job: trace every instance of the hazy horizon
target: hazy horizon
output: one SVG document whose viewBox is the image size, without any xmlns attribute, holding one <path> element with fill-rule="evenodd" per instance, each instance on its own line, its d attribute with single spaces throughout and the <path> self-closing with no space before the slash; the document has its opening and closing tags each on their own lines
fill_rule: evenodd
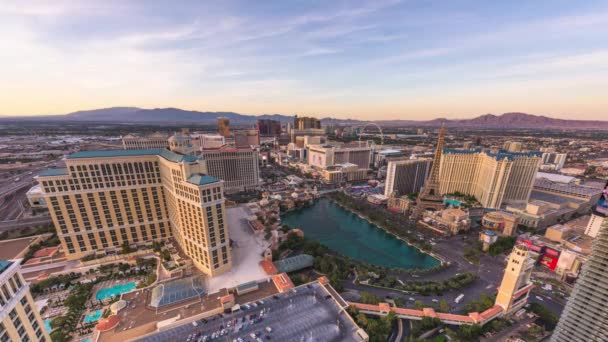
<svg viewBox="0 0 608 342">
<path fill-rule="evenodd" d="M 520 112 L 563 119 L 602 120 L 608 107 L 608 40 L 608 4 L 601 1 L 573 2 L 569 1 L 507 2 L 463 1 L 441 2 L 437 1 L 409 2 L 399 0 L 295 3 L 275 1 L 256 3 L 241 1 L 210 2 L 184 1 L 177 4 L 167 1 L 9 1 L 0 5 L 0 35 L 4 44 L 0 60 L 2 116 L 51 115 L 124 105 L 145 108 L 175 107 L 186 110 L 234 112 L 253 115 L 272 113 L 369 120 L 426 120 L 438 118 L 464 119 L 490 113 Z"/>
<path fill-rule="evenodd" d="M 33 118 L 37 117 L 41 118 L 62 115 L 66 115 L 78 112 L 84 112 L 116 108 L 136 108 L 143 110 L 163 109 L 172 108 L 187 111 L 229 113 L 233 113 L 251 116 L 280 115 L 291 116 L 289 115 L 310 116 L 315 117 L 319 119 L 323 119 L 327 118 L 349 120 L 378 121 L 413 120 L 414 121 L 426 121 L 438 119 L 460 120 L 471 119 L 485 115 L 492 115 L 499 116 L 510 113 L 519 113 L 537 116 L 543 116 L 556 119 L 577 120 L 600 121 L 608 121 L 604 118 L 590 119 L 564 118 L 556 117 L 551 115 L 534 113 L 514 112 L 514 111 L 502 113 L 481 113 L 462 117 L 441 115 L 413 119 L 409 118 L 399 118 L 387 119 L 381 118 L 359 119 L 352 117 L 339 117 L 333 116 L 329 113 L 324 115 L 307 114 L 297 113 L 251 113 L 239 112 L 228 110 L 209 111 L 205 110 L 181 108 L 174 106 L 164 107 L 148 108 L 132 106 L 113 106 L 115 107 L 110 107 L 83 109 L 67 113 L 45 114 L 32 114 L 20 115 L 0 114 L 0 118 L 17 118 L 21 117 L 26 118 Z"/>
</svg>

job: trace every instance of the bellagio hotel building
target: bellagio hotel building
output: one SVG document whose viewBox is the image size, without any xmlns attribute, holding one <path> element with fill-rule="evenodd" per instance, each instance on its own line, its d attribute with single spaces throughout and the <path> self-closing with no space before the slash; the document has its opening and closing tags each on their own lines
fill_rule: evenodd
<svg viewBox="0 0 608 342">
<path fill-rule="evenodd" d="M 170 149 L 113 150 L 105 151 L 84 151 L 73 153 L 65 158 L 66 169 L 50 169 L 35 177 L 40 185 L 63 248 L 69 259 L 77 259 L 99 251 L 120 250 L 124 244 L 133 245 L 148 245 L 153 241 L 163 240 L 171 236 L 175 238 L 184 252 L 203 273 L 213 277 L 231 268 L 230 238 L 225 220 L 225 201 L 223 195 L 223 181 L 207 175 L 205 160 L 184 153 L 187 146 L 176 146 L 172 145 Z"/>
</svg>

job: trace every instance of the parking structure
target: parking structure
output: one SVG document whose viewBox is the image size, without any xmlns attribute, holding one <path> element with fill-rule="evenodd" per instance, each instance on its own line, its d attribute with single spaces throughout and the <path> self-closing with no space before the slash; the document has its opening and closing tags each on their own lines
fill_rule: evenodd
<svg viewBox="0 0 608 342">
<path fill-rule="evenodd" d="M 220 341 L 256 342 L 265 341 L 359 341 L 363 339 L 357 334 L 358 328 L 346 312 L 344 307 L 339 304 L 323 285 L 316 283 L 312 283 L 288 291 L 284 293 L 274 295 L 255 302 L 243 304 L 238 311 L 214 316 L 167 330 L 137 340 L 142 342 L 179 341 L 187 342 Z"/>
</svg>

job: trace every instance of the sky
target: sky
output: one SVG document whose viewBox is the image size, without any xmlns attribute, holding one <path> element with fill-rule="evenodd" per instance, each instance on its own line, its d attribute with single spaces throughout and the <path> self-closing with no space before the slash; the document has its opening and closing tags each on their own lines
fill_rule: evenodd
<svg viewBox="0 0 608 342">
<path fill-rule="evenodd" d="M 169 107 L 205 111 L 233 111 L 245 114 L 277 113 L 360 119 L 402 119 L 467 118 L 487 113 L 522 112 L 569 119 L 608 119 L 608 1 L 518 1 L 435 1 L 431 0 L 313 1 L 286 0 L 266 1 L 215 1 L 41 0 L 0 0 L 0 115 L 42 115 L 116 106 L 135 106 L 145 108 Z"/>
</svg>

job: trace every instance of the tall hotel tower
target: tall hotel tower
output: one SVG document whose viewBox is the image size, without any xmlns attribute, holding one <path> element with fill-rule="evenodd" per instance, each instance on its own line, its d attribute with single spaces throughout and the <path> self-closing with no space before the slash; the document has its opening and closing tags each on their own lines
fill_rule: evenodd
<svg viewBox="0 0 608 342">
<path fill-rule="evenodd" d="M 101 251 L 118 250 L 124 245 L 145 245 L 173 236 L 184 252 L 202 272 L 210 276 L 221 274 L 232 267 L 223 193 L 224 182 L 208 175 L 204 160 L 187 154 L 189 146 L 178 139 L 169 141 L 171 150 L 163 149 L 141 149 L 75 152 L 65 158 L 66 168 L 47 170 L 35 178 L 40 184 L 60 241 L 69 259 L 77 259 Z"/>
<path fill-rule="evenodd" d="M 588 260 L 583 267 L 580 276 L 575 285 L 551 339 L 552 342 L 591 341 L 607 341 L 608 335 L 608 220 L 604 220 L 601 228 L 593 243 L 592 252 Z"/>
</svg>

